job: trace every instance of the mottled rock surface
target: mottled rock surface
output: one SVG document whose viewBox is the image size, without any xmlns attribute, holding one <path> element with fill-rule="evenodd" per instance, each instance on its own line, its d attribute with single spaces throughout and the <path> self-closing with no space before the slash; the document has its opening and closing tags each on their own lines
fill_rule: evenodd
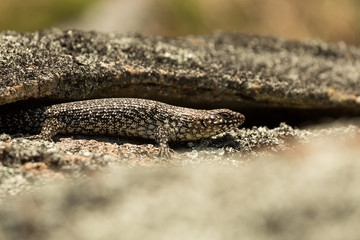
<svg viewBox="0 0 360 240">
<path fill-rule="evenodd" d="M 248 35 L 236 33 L 221 33 L 208 36 L 193 36 L 180 38 L 147 37 L 136 34 L 106 34 L 73 30 L 63 31 L 54 29 L 31 33 L 1 32 L 0 37 L 0 104 L 33 98 L 45 98 L 59 101 L 90 98 L 129 96 L 165 100 L 176 104 L 199 105 L 219 105 L 226 107 L 238 108 L 252 106 L 303 108 L 331 108 L 338 107 L 359 111 L 360 107 L 360 71 L 360 49 L 341 43 L 326 43 L 318 40 L 298 41 L 288 41 L 278 38 Z"/>
<path fill-rule="evenodd" d="M 104 97 L 138 97 L 159 100 L 178 105 L 202 108 L 229 108 L 246 114 L 246 126 L 218 136 L 193 142 L 171 144 L 177 154 L 171 159 L 157 158 L 158 149 L 153 142 L 135 139 L 77 136 L 56 136 L 54 142 L 26 139 L 24 135 L 0 134 L 0 239 L 179 239 L 238 239 L 240 235 L 245 239 L 359 239 L 359 233 L 353 230 L 360 218 L 359 199 L 359 152 L 360 132 L 359 121 L 342 119 L 338 124 L 322 125 L 310 127 L 306 124 L 330 117 L 342 118 L 360 116 L 360 49 L 341 43 L 326 43 L 318 40 L 292 41 L 277 38 L 231 33 L 220 33 L 208 36 L 192 36 L 180 38 L 147 37 L 136 34 L 107 34 L 72 30 L 64 31 L 54 29 L 32 33 L 0 32 L 0 112 L 56 102 Z"/>
<path fill-rule="evenodd" d="M 338 128 L 338 133 L 355 133 L 348 136 L 313 139 L 310 144 L 305 143 L 292 150 L 274 157 L 260 158 L 237 168 L 217 167 L 211 166 L 155 169 L 149 168 L 118 169 L 110 173 L 94 177 L 80 183 L 57 186 L 49 186 L 33 193 L 0 205 L 0 238 L 5 239 L 175 239 L 239 239 L 239 236 L 245 239 L 358 239 L 360 235 L 357 226 L 360 219 L 360 194 L 358 190 L 360 186 L 359 129 L 351 128 Z"/>
<path fill-rule="evenodd" d="M 158 149 L 153 143 L 130 139 L 128 140 L 114 138 L 77 136 L 71 138 L 64 136 L 57 137 L 54 142 L 42 140 L 31 141 L 22 137 L 13 139 L 7 134 L 0 135 L 0 202 L 25 191 L 32 191 L 54 181 L 64 183 L 68 180 L 85 179 L 96 173 L 113 171 L 117 169 L 149 168 L 154 169 L 163 168 L 167 169 L 206 166 L 218 168 L 242 168 L 251 162 L 266 158 L 295 149 L 300 145 L 319 139 L 325 139 L 329 137 L 348 138 L 354 139 L 360 135 L 360 124 L 350 125 L 327 126 L 321 129 L 313 129 L 303 130 L 295 129 L 285 124 L 281 124 L 278 128 L 270 129 L 266 127 L 256 127 L 234 131 L 214 137 L 194 142 L 171 144 L 176 153 L 172 159 L 157 158 Z"/>
</svg>

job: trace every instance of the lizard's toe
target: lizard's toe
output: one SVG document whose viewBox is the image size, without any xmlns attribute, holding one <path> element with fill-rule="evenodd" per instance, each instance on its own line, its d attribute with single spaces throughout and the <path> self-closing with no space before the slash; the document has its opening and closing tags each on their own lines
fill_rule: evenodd
<svg viewBox="0 0 360 240">
<path fill-rule="evenodd" d="M 173 157 L 173 156 L 175 153 L 176 152 L 168 147 L 160 147 L 159 150 L 159 157 L 164 157 L 169 158 Z"/>
</svg>

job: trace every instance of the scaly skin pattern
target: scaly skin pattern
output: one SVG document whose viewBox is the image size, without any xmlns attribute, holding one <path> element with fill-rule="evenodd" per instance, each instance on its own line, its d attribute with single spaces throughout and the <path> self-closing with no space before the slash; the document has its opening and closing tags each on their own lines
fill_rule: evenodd
<svg viewBox="0 0 360 240">
<path fill-rule="evenodd" d="M 99 99 L 80 101 L 58 104 L 41 108 L 23 110 L 16 113 L 8 114 L 0 114 L 0 132 L 15 133 L 13 132 L 41 133 L 31 138 L 41 138 L 51 140 L 53 136 L 58 134 L 73 135 L 77 134 L 122 136 L 152 139 L 159 145 L 160 150 L 159 156 L 170 156 L 172 151 L 167 143 L 175 141 L 187 141 L 210 137 L 228 131 L 241 125 L 245 119 L 243 114 L 226 109 L 200 110 L 175 106 L 156 101 L 143 99 L 131 98 L 106 98 L 104 99 Z"/>
</svg>

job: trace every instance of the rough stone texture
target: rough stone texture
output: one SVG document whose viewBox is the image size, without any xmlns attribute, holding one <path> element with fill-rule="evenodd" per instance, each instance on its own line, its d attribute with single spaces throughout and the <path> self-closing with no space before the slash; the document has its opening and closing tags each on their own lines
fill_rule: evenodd
<svg viewBox="0 0 360 240">
<path fill-rule="evenodd" d="M 176 152 L 175 156 L 169 160 L 158 158 L 158 149 L 152 144 L 142 140 L 99 137 L 93 137 L 77 136 L 73 138 L 59 136 L 52 142 L 41 140 L 32 141 L 20 137 L 11 139 L 9 135 L 1 134 L 0 149 L 0 199 L 6 199 L 24 191 L 31 191 L 46 184 L 52 180 L 59 181 L 70 179 L 80 179 L 88 177 L 97 172 L 110 171 L 121 168 L 149 167 L 150 168 L 171 168 L 194 167 L 205 165 L 219 167 L 239 167 L 249 161 L 261 156 L 269 156 L 277 152 L 291 149 L 295 141 L 303 142 L 309 140 L 312 134 L 306 130 L 296 130 L 283 123 L 279 128 L 269 129 L 265 127 L 238 130 L 215 137 L 193 142 L 172 144 Z"/>
<path fill-rule="evenodd" d="M 206 36 L 178 38 L 146 37 L 136 34 L 123 35 L 76 31 L 62 31 L 54 29 L 31 33 L 4 32 L 0 34 L 0 104 L 4 104 L 32 98 L 45 98 L 59 101 L 90 98 L 129 96 L 161 100 L 179 105 L 217 105 L 238 109 L 255 106 L 301 108 L 340 108 L 358 112 L 360 108 L 360 49 L 343 43 L 333 44 L 315 40 L 299 41 L 287 41 L 282 39 L 233 33 L 222 33 Z"/>
<path fill-rule="evenodd" d="M 285 124 L 281 124 L 278 128 L 270 129 L 266 127 L 256 127 L 234 131 L 228 133 L 194 142 L 172 144 L 176 152 L 174 157 L 168 160 L 157 157 L 158 149 L 153 144 L 138 140 L 131 139 L 127 140 L 114 138 L 77 136 L 73 138 L 59 137 L 53 142 L 42 140 L 31 141 L 20 137 L 11 139 L 9 135 L 0 135 L 0 199 L 6 200 L 24 191 L 32 191 L 47 184 L 52 181 L 65 182 L 69 179 L 82 179 L 90 177 L 95 173 L 113 171 L 117 169 L 129 169 L 143 167 L 155 169 L 160 168 L 179 168 L 190 167 L 195 168 L 203 166 L 218 167 L 241 168 L 250 162 L 269 157 L 295 148 L 299 145 L 312 141 L 319 138 L 324 139 L 328 137 L 347 138 L 353 139 L 360 135 L 360 128 L 356 125 L 329 126 L 322 129 L 297 130 Z"/>
<path fill-rule="evenodd" d="M 260 239 L 359 239 L 360 235 L 357 227 L 360 220 L 359 194 L 360 180 L 359 142 L 360 130 L 354 127 L 339 127 L 334 130 L 320 130 L 313 131 L 321 135 L 332 132 L 336 137 L 312 139 L 309 143 L 303 143 L 296 148 L 266 159 L 262 157 L 238 168 L 200 167 L 195 168 L 129 169 L 119 169 L 111 173 L 95 177 L 81 183 L 58 186 L 49 186 L 34 193 L 0 205 L 0 239 L 177 239 Z"/>
<path fill-rule="evenodd" d="M 314 40 L 299 42 L 274 38 L 231 33 L 221 33 L 208 36 L 178 38 L 146 37 L 136 34 L 125 35 L 75 31 L 62 31 L 54 29 L 31 33 L 0 32 L 0 112 L 10 108 L 27 108 L 31 105 L 103 97 L 138 97 L 155 99 L 182 106 L 201 107 L 225 107 L 245 113 L 247 127 L 214 137 L 186 143 L 175 143 L 170 146 L 177 152 L 173 159 L 163 160 L 156 157 L 158 151 L 153 142 L 135 139 L 76 136 L 57 136 L 52 143 L 42 140 L 30 141 L 22 135 L 0 135 L 0 239 L 170 239 L 237 239 L 241 236 L 246 239 L 359 239 L 359 234 L 355 226 L 359 221 L 359 151 L 360 133 L 359 122 L 355 121 L 315 128 L 297 129 L 290 123 L 293 118 L 299 123 L 328 115 L 339 117 L 347 115 L 358 116 L 360 111 L 360 49 L 340 43 L 332 44 Z M 60 186 L 48 186 L 56 181 Z"/>
</svg>

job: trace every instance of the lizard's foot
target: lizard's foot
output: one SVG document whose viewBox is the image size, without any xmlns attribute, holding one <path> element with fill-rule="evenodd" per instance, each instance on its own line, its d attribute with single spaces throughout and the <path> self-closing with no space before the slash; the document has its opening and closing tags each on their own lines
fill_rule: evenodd
<svg viewBox="0 0 360 240">
<path fill-rule="evenodd" d="M 166 158 L 171 158 L 175 153 L 175 151 L 168 147 L 160 147 L 159 150 L 159 157 Z"/>
</svg>

